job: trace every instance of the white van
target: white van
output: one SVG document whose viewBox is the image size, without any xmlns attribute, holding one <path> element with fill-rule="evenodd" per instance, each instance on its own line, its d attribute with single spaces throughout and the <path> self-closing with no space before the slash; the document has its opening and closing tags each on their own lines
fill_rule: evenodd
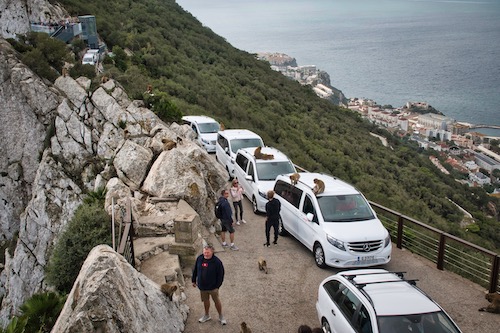
<svg viewBox="0 0 500 333">
<path fill-rule="evenodd" d="M 234 165 L 237 151 L 243 148 L 264 146 L 263 141 L 259 135 L 247 129 L 229 129 L 227 130 L 219 131 L 217 136 L 216 151 L 216 158 L 227 170 L 230 178 L 234 178 Z"/>
<path fill-rule="evenodd" d="M 95 65 L 97 62 L 97 57 L 95 53 L 85 53 L 84 57 L 83 55 L 82 63 L 83 65 L 87 64 L 91 65 Z"/>
<path fill-rule="evenodd" d="M 317 266 L 322 267 L 330 266 L 338 268 L 375 266 L 388 263 L 391 259 L 392 245 L 389 233 L 377 217 L 376 213 L 362 194 L 350 184 L 329 175 L 317 173 L 299 173 L 300 177 L 297 183 L 292 183 L 289 175 L 278 175 L 274 186 L 275 196 L 281 203 L 281 209 L 280 234 L 291 234 L 313 252 Z M 315 179 L 320 179 L 324 184 L 324 192 L 320 194 L 314 194 Z"/>
<path fill-rule="evenodd" d="M 267 196 L 267 192 L 273 189 L 276 177 L 281 174 L 286 173 L 292 173 L 296 172 L 294 165 L 288 157 L 277 149 L 269 147 L 261 147 L 261 154 L 273 155 L 273 159 L 263 159 L 257 158 L 254 154 L 257 147 L 239 149 L 236 156 L 236 161 L 234 169 L 234 176 L 238 179 L 239 183 L 244 189 L 244 194 L 252 203 L 254 213 L 265 212 L 265 206 L 268 201 Z"/>
<path fill-rule="evenodd" d="M 184 124 L 188 124 L 196 134 L 196 137 L 199 143 L 210 153 L 214 153 L 216 144 L 217 134 L 220 129 L 220 125 L 217 121 L 212 118 L 205 116 L 183 116 L 182 120 Z"/>
</svg>

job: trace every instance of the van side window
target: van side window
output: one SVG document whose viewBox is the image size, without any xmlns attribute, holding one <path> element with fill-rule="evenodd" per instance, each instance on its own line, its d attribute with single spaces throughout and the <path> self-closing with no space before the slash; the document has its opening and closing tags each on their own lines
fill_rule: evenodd
<svg viewBox="0 0 500 333">
<path fill-rule="evenodd" d="M 318 221 L 317 215 L 312 201 L 309 195 L 306 195 L 304 200 L 303 211 L 304 214 L 311 213 L 314 215 L 312 221 L 317 223 Z"/>
<path fill-rule="evenodd" d="M 287 183 L 280 180 L 278 180 L 275 185 L 274 191 L 284 199 L 291 203 L 291 204 L 297 208 L 299 207 L 300 199 L 302 195 L 302 190 L 298 189 L 295 187 Z"/>
<path fill-rule="evenodd" d="M 219 134 L 217 140 L 222 149 L 225 150 L 228 146 L 227 139 L 226 139 L 222 136 Z"/>
<path fill-rule="evenodd" d="M 240 154 L 238 154 L 236 158 L 236 163 L 240 166 L 242 170 L 246 171 L 246 170 L 248 163 L 248 159 L 242 155 Z"/>
<path fill-rule="evenodd" d="M 193 131 L 197 134 L 198 134 L 198 132 L 195 124 L 193 122 L 192 126 L 191 126 Z"/>
<path fill-rule="evenodd" d="M 299 208 L 299 206 L 303 191 L 295 187 L 292 187 L 291 192 L 291 200 L 290 202 L 297 208 Z"/>
</svg>

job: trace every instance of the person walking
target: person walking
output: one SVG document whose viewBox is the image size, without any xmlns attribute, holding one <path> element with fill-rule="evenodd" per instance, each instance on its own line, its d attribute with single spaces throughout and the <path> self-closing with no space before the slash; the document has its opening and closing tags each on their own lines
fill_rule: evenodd
<svg viewBox="0 0 500 333">
<path fill-rule="evenodd" d="M 214 302 L 217 311 L 219 315 L 219 320 L 222 325 L 226 325 L 227 323 L 222 313 L 222 307 L 219 295 L 219 291 L 224 279 L 224 267 L 222 261 L 214 255 L 214 248 L 210 243 L 203 247 L 203 253 L 197 257 L 192 275 L 192 285 L 200 290 L 201 299 L 204 305 L 204 315 L 198 320 L 201 323 L 211 320 L 209 312 L 210 306 L 210 296 Z"/>
<path fill-rule="evenodd" d="M 221 212 L 220 218 L 221 222 L 222 230 L 221 234 L 222 246 L 227 248 L 228 244 L 226 242 L 226 237 L 225 233 L 228 231 L 230 240 L 230 249 L 236 251 L 240 249 L 234 244 L 234 233 L 235 231 L 233 226 L 232 211 L 228 200 L 227 199 L 229 196 L 229 191 L 225 189 L 221 191 L 221 197 L 219 198 L 218 205 L 220 206 Z"/>
<path fill-rule="evenodd" d="M 270 245 L 270 230 L 272 226 L 274 229 L 274 239 L 273 244 L 277 246 L 279 224 L 280 214 L 281 205 L 279 200 L 274 198 L 275 191 L 271 190 L 267 192 L 268 201 L 265 206 L 266 212 L 265 232 L 266 236 L 266 243 L 264 243 L 264 246 L 269 247 Z"/>
<path fill-rule="evenodd" d="M 232 186 L 230 189 L 230 193 L 233 204 L 234 211 L 236 223 L 236 225 L 240 225 L 240 223 L 246 223 L 246 222 L 243 218 L 243 209 L 242 202 L 244 190 L 239 183 L 237 178 L 235 178 L 232 182 Z M 238 220 L 238 212 L 240 217 Z"/>
</svg>

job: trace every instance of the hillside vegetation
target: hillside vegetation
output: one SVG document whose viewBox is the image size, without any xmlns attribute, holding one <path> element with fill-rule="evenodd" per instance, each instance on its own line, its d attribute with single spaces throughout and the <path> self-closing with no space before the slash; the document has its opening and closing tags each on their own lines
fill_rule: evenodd
<svg viewBox="0 0 500 333">
<path fill-rule="evenodd" d="M 276 147 L 291 157 L 294 162 L 310 171 L 319 171 L 329 173 L 354 184 L 371 200 L 424 222 L 489 248 L 500 248 L 500 225 L 486 208 L 489 202 L 498 207 L 498 200 L 489 197 L 481 188 L 469 188 L 442 174 L 430 163 L 427 157 L 419 154 L 417 148 L 364 121 L 356 114 L 319 98 L 311 90 L 271 70 L 268 63 L 256 60 L 254 55 L 238 50 L 200 23 L 172 0 L 133 0 L 90 1 L 58 0 L 73 15 L 96 15 L 98 33 L 118 57 L 114 63 L 106 61 L 105 72 L 123 84 L 132 98 L 141 98 L 149 83 L 157 93 L 161 92 L 184 114 L 203 114 L 211 116 L 224 123 L 227 128 L 247 128 L 260 134 L 267 145 Z M 451 200 L 473 214 L 478 226 L 473 233 L 459 227 L 463 215 Z M 390 147 L 385 147 L 370 132 L 388 136 Z M 132 54 L 123 61 L 124 49 Z"/>
</svg>

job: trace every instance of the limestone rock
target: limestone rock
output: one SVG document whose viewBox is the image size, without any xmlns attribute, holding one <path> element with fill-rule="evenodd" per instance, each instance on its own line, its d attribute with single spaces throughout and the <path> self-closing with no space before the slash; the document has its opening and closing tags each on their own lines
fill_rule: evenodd
<svg viewBox="0 0 500 333">
<path fill-rule="evenodd" d="M 78 332 L 139 332 L 153 332 L 178 333 L 184 330 L 184 318 L 187 314 L 187 308 L 175 301 L 170 301 L 161 291 L 158 285 L 137 271 L 127 263 L 125 259 L 112 250 L 109 246 L 99 245 L 92 250 L 83 265 L 79 275 L 60 315 L 51 333 Z"/>
<path fill-rule="evenodd" d="M 135 190 L 139 188 L 148 171 L 148 167 L 153 156 L 153 154 L 150 150 L 139 145 L 129 140 L 127 140 L 116 155 L 113 163 L 119 178 L 133 190 Z"/>
<path fill-rule="evenodd" d="M 175 197 L 183 199 L 191 205 L 199 214 L 204 225 L 211 225 L 214 219 L 213 208 L 221 190 L 226 183 L 227 173 L 223 167 L 212 159 L 204 149 L 194 143 L 190 142 L 183 145 L 182 148 L 175 148 L 171 150 L 162 152 L 154 163 L 142 187 L 142 190 L 153 196 L 162 197 Z"/>
</svg>

